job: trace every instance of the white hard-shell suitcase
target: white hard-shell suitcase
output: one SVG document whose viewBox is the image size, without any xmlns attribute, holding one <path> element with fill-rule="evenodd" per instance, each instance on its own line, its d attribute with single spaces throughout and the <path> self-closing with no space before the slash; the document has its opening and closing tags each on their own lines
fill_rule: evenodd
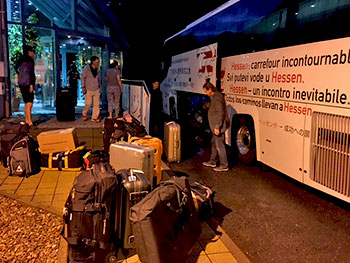
<svg viewBox="0 0 350 263">
<path fill-rule="evenodd" d="M 164 128 L 164 152 L 166 157 L 169 162 L 178 162 L 178 164 L 181 160 L 181 129 L 180 125 L 173 121 L 165 123 Z"/>
<path fill-rule="evenodd" d="M 154 149 L 153 147 L 123 142 L 118 142 L 110 145 L 110 163 L 113 168 L 117 172 L 122 169 L 131 169 L 142 170 L 147 178 L 148 178 L 151 184 L 151 188 L 154 188 L 153 172 L 154 168 Z"/>
</svg>

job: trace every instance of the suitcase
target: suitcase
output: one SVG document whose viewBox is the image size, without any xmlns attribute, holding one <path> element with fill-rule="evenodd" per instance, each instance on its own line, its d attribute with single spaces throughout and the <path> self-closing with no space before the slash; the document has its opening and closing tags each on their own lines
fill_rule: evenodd
<svg viewBox="0 0 350 263">
<path fill-rule="evenodd" d="M 89 262 L 93 263 L 108 262 L 117 262 L 118 241 L 115 234 L 116 214 L 116 205 L 118 186 L 116 174 L 108 163 L 93 164 L 92 169 L 81 173 L 74 179 L 73 187 L 65 204 L 63 212 L 64 227 L 61 234 L 68 243 L 68 248 L 69 262 Z"/>
<path fill-rule="evenodd" d="M 82 169 L 83 163 L 83 158 L 84 156 L 87 152 L 86 148 L 86 144 L 84 144 L 71 151 L 44 154 L 42 153 L 40 158 L 41 164 L 41 169 L 44 170 L 75 171 L 79 171 Z"/>
<path fill-rule="evenodd" d="M 74 121 L 75 119 L 75 93 L 74 89 L 67 87 L 63 87 L 65 88 L 57 88 L 56 99 L 56 117 L 58 121 Z"/>
<path fill-rule="evenodd" d="M 141 262 L 146 263 L 173 263 L 186 262 L 189 252 L 198 238 L 201 232 L 201 228 L 192 198 L 189 183 L 186 177 L 175 177 L 171 180 L 162 182 L 161 185 L 150 193 L 143 199 L 131 208 L 130 219 L 135 240 L 136 249 Z"/>
<path fill-rule="evenodd" d="M 164 152 L 166 157 L 169 162 L 175 162 L 179 163 L 181 160 L 181 130 L 180 125 L 173 121 L 165 123 L 164 128 Z"/>
<path fill-rule="evenodd" d="M 142 170 L 147 177 L 148 177 L 151 184 L 151 190 L 154 187 L 153 182 L 153 171 L 154 155 L 154 151 L 153 147 L 134 144 L 123 142 L 118 142 L 110 145 L 110 163 L 116 172 L 122 169 L 133 169 Z"/>
<path fill-rule="evenodd" d="M 14 176 L 27 177 L 40 171 L 40 166 L 39 162 L 40 158 L 40 154 L 38 150 L 38 145 L 36 141 L 30 136 L 26 136 L 14 144 L 11 149 L 8 164 L 9 162 L 9 174 Z"/>
<path fill-rule="evenodd" d="M 121 242 L 121 247 L 124 249 L 130 249 L 135 248 L 134 237 L 132 233 L 131 223 L 129 219 L 130 208 L 144 197 L 151 191 L 150 182 L 145 174 L 140 170 L 127 169 L 123 169 L 118 171 L 117 175 L 119 188 L 118 194 L 117 213 L 117 228 L 116 232 L 118 237 Z"/>
<path fill-rule="evenodd" d="M 6 167 L 8 166 L 7 160 L 10 154 L 10 151 L 13 145 L 18 141 L 29 134 L 29 128 L 28 124 L 24 122 L 20 122 L 16 120 L 12 120 L 14 121 L 7 121 L 4 126 L 1 130 L 0 132 L 1 148 L 1 160 L 5 168 Z"/>
<path fill-rule="evenodd" d="M 103 125 L 103 137 L 104 151 L 108 152 L 109 150 L 110 144 L 118 141 L 122 141 L 127 140 L 127 137 L 125 129 L 125 123 L 123 120 L 119 120 L 116 118 L 108 119 L 110 118 L 105 118 Z"/>
<path fill-rule="evenodd" d="M 159 138 L 153 137 L 149 135 L 147 135 L 142 138 L 136 137 L 134 137 L 130 138 L 128 142 L 133 142 L 142 145 L 146 146 L 150 146 L 154 148 L 154 161 L 153 180 L 153 185 L 158 185 L 162 179 L 161 166 L 161 160 L 163 152 L 163 146 L 162 142 Z"/>
</svg>

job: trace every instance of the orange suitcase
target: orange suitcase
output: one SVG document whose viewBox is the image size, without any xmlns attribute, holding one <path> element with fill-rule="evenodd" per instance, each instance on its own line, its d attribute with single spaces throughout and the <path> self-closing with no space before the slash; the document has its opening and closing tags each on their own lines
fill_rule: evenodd
<svg viewBox="0 0 350 263">
<path fill-rule="evenodd" d="M 162 142 L 159 138 L 153 137 L 149 135 L 146 135 L 146 136 L 142 138 L 136 137 L 131 137 L 128 142 L 130 143 L 134 143 L 146 146 L 150 146 L 154 148 L 155 149 L 154 156 L 154 165 L 153 182 L 151 182 L 152 185 L 159 184 L 162 178 L 161 167 L 161 160 L 163 151 L 163 147 Z"/>
</svg>

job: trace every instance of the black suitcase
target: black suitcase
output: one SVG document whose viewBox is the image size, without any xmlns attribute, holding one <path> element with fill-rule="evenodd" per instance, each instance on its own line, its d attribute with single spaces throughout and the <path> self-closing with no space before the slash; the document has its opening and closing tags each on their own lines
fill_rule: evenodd
<svg viewBox="0 0 350 263">
<path fill-rule="evenodd" d="M 103 137 L 104 151 L 109 152 L 109 148 L 111 143 L 114 143 L 118 141 L 127 141 L 127 135 L 125 129 L 125 123 L 123 120 L 119 120 L 116 118 L 108 119 L 110 118 L 105 118 L 103 126 Z"/>
<path fill-rule="evenodd" d="M 31 136 L 26 136 L 17 142 L 13 145 L 10 151 L 9 162 L 9 174 L 15 176 L 27 177 L 40 171 L 40 154 L 38 150 L 38 144 Z"/>
<path fill-rule="evenodd" d="M 75 119 L 75 93 L 74 89 L 67 87 L 63 87 L 65 88 L 59 88 L 57 89 L 56 98 L 56 117 L 58 121 L 74 121 Z"/>
<path fill-rule="evenodd" d="M 7 159 L 9 157 L 12 146 L 18 141 L 29 134 L 29 127 L 27 123 L 15 120 L 13 121 L 7 121 L 2 129 L 0 133 L 1 146 L 1 150 L 0 154 L 1 156 L 1 160 L 4 166 L 6 167 L 8 166 Z"/>
<path fill-rule="evenodd" d="M 118 220 L 117 225 L 117 234 L 119 239 L 121 243 L 121 247 L 125 250 L 135 248 L 134 237 L 132 232 L 131 223 L 129 219 L 130 212 L 130 208 L 139 201 L 143 198 L 149 193 L 151 189 L 151 185 L 149 180 L 147 176 L 141 170 L 127 169 L 129 170 L 124 169 L 117 171 L 118 182 L 120 189 L 118 194 L 117 213 Z"/>
<path fill-rule="evenodd" d="M 170 180 L 162 182 L 160 186 L 154 190 L 138 203 L 131 208 L 130 219 L 132 223 L 132 228 L 135 239 L 137 253 L 142 263 L 174 263 L 185 262 L 188 256 L 188 253 L 195 243 L 201 232 L 201 228 L 194 205 L 188 180 L 186 177 L 174 177 Z"/>
<path fill-rule="evenodd" d="M 67 240 L 69 253 L 69 262 L 91 262 L 95 263 L 106 262 L 116 262 L 118 246 L 115 231 L 116 198 L 118 189 L 117 178 L 111 166 L 107 163 L 99 163 L 93 165 L 92 169 L 83 172 L 75 178 L 71 192 L 64 207 L 63 220 L 64 218 L 64 228 L 62 232 L 63 237 Z"/>
</svg>

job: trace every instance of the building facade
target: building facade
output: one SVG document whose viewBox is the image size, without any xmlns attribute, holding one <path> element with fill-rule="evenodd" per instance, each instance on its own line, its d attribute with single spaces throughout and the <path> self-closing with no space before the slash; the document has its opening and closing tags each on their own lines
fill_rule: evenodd
<svg viewBox="0 0 350 263">
<path fill-rule="evenodd" d="M 100 57 L 102 76 L 107 69 L 111 59 L 117 59 L 123 66 L 123 54 L 128 50 L 128 44 L 115 17 L 103 0 L 52 0 L 48 1 L 36 0 L 0 0 L 2 8 L 5 12 L 5 22 L 8 31 L 3 34 L 7 45 L 6 50 L 2 47 L 2 52 L 8 53 L 4 56 L 4 64 L 8 74 L 8 87 L 4 92 L 4 103 L 5 115 L 10 115 L 22 110 L 23 104 L 18 86 L 15 68 L 16 62 L 22 52 L 23 45 L 28 44 L 34 46 L 36 51 L 35 64 L 36 83 L 33 113 L 53 113 L 55 109 L 56 88 L 68 85 L 67 78 L 67 73 L 71 65 L 75 64 L 79 73 L 89 62 L 90 57 L 94 55 Z M 83 103 L 82 91 L 78 88 L 78 105 Z M 107 103 L 105 92 L 102 101 L 104 107 Z M 105 91 L 104 77 L 102 78 L 102 86 Z"/>
</svg>

